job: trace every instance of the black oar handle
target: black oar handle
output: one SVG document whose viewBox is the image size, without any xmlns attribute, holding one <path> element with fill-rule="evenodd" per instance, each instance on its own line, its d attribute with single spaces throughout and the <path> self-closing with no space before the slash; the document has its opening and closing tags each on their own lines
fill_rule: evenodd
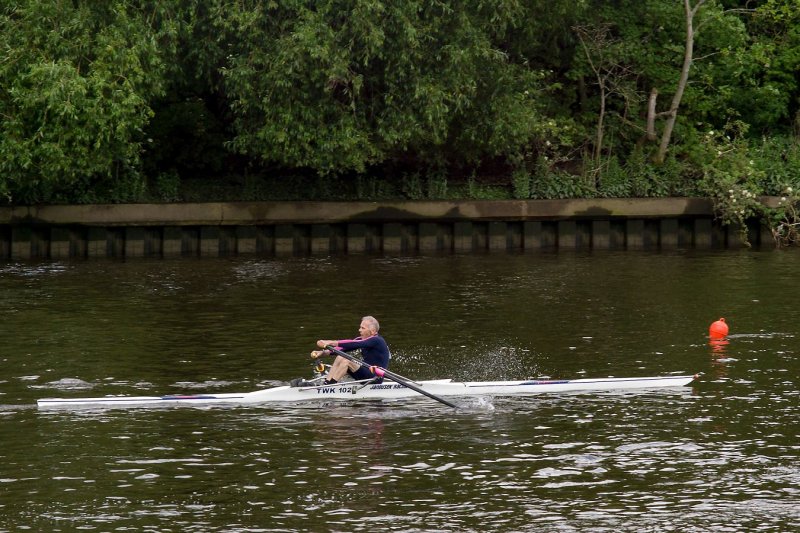
<svg viewBox="0 0 800 533">
<path fill-rule="evenodd" d="M 457 405 L 454 404 L 415 385 L 409 380 L 395 373 L 381 367 L 376 367 L 376 370 L 382 371 L 383 375 L 404 386 L 448 406 L 452 408 L 457 408 Z M 371 366 L 356 358 L 330 345 L 325 347 L 332 352 L 349 360 L 368 368 Z"/>
</svg>

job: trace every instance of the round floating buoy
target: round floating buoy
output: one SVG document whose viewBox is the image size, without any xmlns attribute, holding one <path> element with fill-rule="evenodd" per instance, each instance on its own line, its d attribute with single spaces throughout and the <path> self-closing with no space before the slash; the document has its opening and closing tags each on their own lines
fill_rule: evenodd
<svg viewBox="0 0 800 533">
<path fill-rule="evenodd" d="M 722 339 L 728 335 L 729 329 L 724 317 L 712 323 L 709 328 L 709 337 L 712 339 Z"/>
</svg>

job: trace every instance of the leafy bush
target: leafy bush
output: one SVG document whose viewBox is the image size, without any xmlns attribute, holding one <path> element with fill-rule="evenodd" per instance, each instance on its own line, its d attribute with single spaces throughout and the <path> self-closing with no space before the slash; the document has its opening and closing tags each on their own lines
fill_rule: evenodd
<svg viewBox="0 0 800 533">
<path fill-rule="evenodd" d="M 527 169 L 523 167 L 521 167 L 514 170 L 511 175 L 511 180 L 514 198 L 519 199 L 526 199 L 531 197 L 531 177 Z"/>
</svg>

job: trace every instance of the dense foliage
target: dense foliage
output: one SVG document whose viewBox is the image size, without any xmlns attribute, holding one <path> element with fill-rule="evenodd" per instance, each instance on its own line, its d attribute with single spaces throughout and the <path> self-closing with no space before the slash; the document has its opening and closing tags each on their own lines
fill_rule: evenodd
<svg viewBox="0 0 800 533">
<path fill-rule="evenodd" d="M 735 1 L 731 0 L 491 0 L 451 2 L 432 0 L 159 0 L 0 0 L 0 198 L 7 203 L 359 197 L 518 197 L 709 195 L 729 200 L 734 189 L 758 195 L 800 190 L 800 0 Z"/>
</svg>

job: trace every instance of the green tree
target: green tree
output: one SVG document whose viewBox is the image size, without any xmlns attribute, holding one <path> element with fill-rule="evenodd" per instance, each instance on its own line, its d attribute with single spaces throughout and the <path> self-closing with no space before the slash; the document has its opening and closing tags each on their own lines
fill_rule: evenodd
<svg viewBox="0 0 800 533">
<path fill-rule="evenodd" d="M 136 3 L 123 0 L 105 2 L 68 2 L 56 0 L 26 0 L 7 5 L 0 13 L 0 142 L 0 192 L 14 202 L 96 200 L 101 190 L 126 200 L 134 195 L 141 183 L 136 172 L 143 139 L 142 132 L 150 117 L 149 99 L 163 91 L 163 66 L 159 53 L 159 45 L 149 23 L 154 11 Z"/>
<path fill-rule="evenodd" d="M 800 136 L 800 0 L 768 0 L 758 7 L 748 21 L 753 40 L 751 59 L 743 64 L 748 82 L 740 85 L 736 98 L 748 104 L 741 108 L 741 117 L 753 126 L 753 131 L 758 134 L 769 133 L 793 132 L 795 136 Z"/>
<path fill-rule="evenodd" d="M 692 131 L 695 127 L 708 128 L 708 124 L 721 126 L 739 116 L 738 109 L 745 106 L 729 87 L 748 83 L 741 66 L 752 59 L 751 41 L 745 25 L 748 16 L 740 9 L 726 9 L 720 3 L 710 0 L 665 2 L 661 0 L 648 0 L 643 2 L 599 3 L 585 12 L 580 28 L 604 28 L 612 45 L 601 49 L 605 63 L 625 73 L 627 78 L 635 79 L 635 89 L 626 88 L 621 104 L 611 107 L 617 116 L 618 142 L 628 138 L 637 142 L 648 141 L 656 144 L 652 159 L 663 163 L 669 145 L 694 141 Z M 591 64 L 577 54 L 570 75 L 576 79 L 597 78 L 597 72 L 590 69 Z M 597 92 L 602 101 L 603 91 L 601 87 Z M 678 139 L 672 135 L 677 127 Z M 670 102 L 665 106 L 660 100 Z"/>
<path fill-rule="evenodd" d="M 225 145 L 233 136 L 232 113 L 223 86 L 222 70 L 228 61 L 228 55 L 238 40 L 236 36 L 225 32 L 226 25 L 219 22 L 227 17 L 227 5 L 201 0 L 170 0 L 158 3 L 157 16 L 152 25 L 158 36 L 165 69 L 164 78 L 164 92 L 151 100 L 152 117 L 145 131 L 148 140 L 141 157 L 142 171 L 148 178 L 149 194 L 159 196 L 158 183 L 166 176 L 180 181 L 187 178 L 222 181 L 229 175 L 243 171 L 242 159 L 235 159 Z"/>
<path fill-rule="evenodd" d="M 231 98 L 237 132 L 232 144 L 237 151 L 288 167 L 307 167 L 321 173 L 362 172 L 374 165 L 410 159 L 418 164 L 473 162 L 515 153 L 535 134 L 542 118 L 536 101 L 541 89 L 541 75 L 533 66 L 512 61 L 502 45 L 516 24 L 522 24 L 528 13 L 515 1 L 445 3 L 426 0 L 387 3 L 374 0 L 323 0 L 315 2 L 240 2 L 223 23 L 232 25 L 241 40 L 224 72 L 226 93 Z"/>
<path fill-rule="evenodd" d="M 138 200 L 148 185 L 161 189 L 160 198 L 177 198 L 179 181 L 196 177 L 223 182 L 226 174 L 254 176 L 317 176 L 318 182 L 364 184 L 377 175 L 421 196 L 426 176 L 428 194 L 443 194 L 447 180 L 459 175 L 472 186 L 488 174 L 519 198 L 600 194 L 663 194 L 692 192 L 692 181 L 709 174 L 716 157 L 705 140 L 710 132 L 735 131 L 741 157 L 761 165 L 770 190 L 781 190 L 797 158 L 752 157 L 748 154 L 795 154 L 800 118 L 800 0 L 764 0 L 755 8 L 743 0 L 481 0 L 459 2 L 355 0 L 110 0 L 14 0 L 0 8 L 0 195 L 11 202 Z"/>
</svg>

